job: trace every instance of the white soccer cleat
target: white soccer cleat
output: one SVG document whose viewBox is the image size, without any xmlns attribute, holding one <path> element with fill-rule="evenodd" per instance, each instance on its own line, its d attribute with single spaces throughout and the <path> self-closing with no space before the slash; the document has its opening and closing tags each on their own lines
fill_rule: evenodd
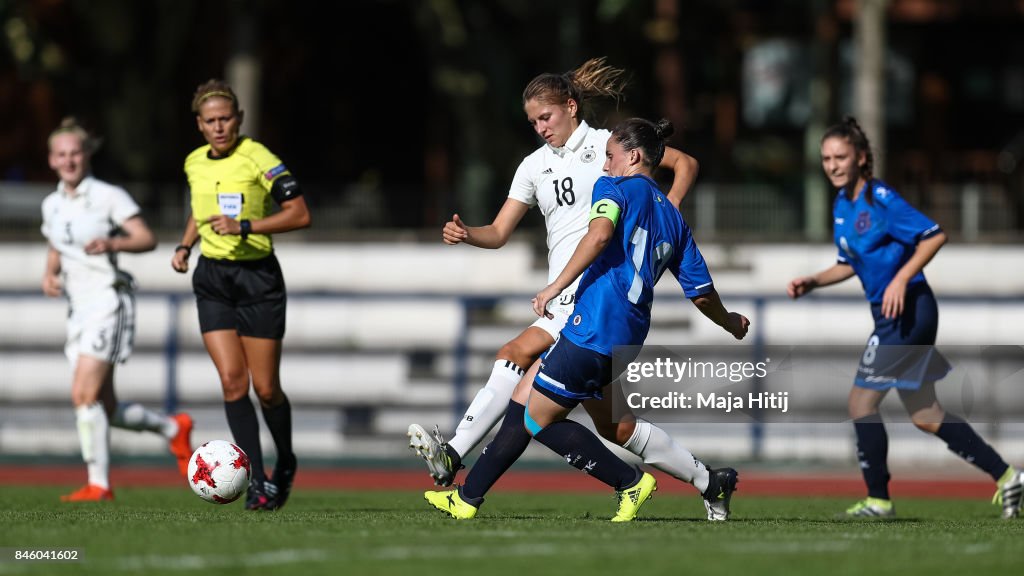
<svg viewBox="0 0 1024 576">
<path fill-rule="evenodd" d="M 408 427 L 409 447 L 426 462 L 435 485 L 448 486 L 454 481 L 456 473 L 463 466 L 454 462 L 446 449 L 444 440 L 436 425 L 433 434 L 428 433 L 423 427 L 417 424 L 412 424 Z"/>
</svg>

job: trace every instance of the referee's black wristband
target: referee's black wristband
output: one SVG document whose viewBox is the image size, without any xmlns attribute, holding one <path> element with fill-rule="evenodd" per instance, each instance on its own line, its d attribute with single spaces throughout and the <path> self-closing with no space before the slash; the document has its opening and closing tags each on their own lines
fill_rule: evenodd
<svg viewBox="0 0 1024 576">
<path fill-rule="evenodd" d="M 247 240 L 248 235 L 252 233 L 252 225 L 250 220 L 242 220 L 239 222 L 240 226 L 240 235 L 242 240 Z"/>
<path fill-rule="evenodd" d="M 188 245 L 184 244 L 180 244 L 175 247 L 175 252 L 182 250 L 185 250 L 190 256 L 192 249 L 192 247 Z"/>
</svg>

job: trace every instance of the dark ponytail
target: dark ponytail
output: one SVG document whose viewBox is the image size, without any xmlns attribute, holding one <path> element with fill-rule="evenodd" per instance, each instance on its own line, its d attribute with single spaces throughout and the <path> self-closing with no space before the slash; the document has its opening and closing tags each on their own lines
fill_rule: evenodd
<svg viewBox="0 0 1024 576">
<path fill-rule="evenodd" d="M 655 123 L 645 119 L 637 118 L 631 118 L 620 123 L 613 131 L 611 138 L 620 144 L 625 152 L 639 148 L 643 153 L 643 164 L 649 168 L 654 168 L 659 165 L 663 157 L 665 149 L 665 140 L 674 133 L 674 127 L 668 119 L 662 119 Z"/>
<path fill-rule="evenodd" d="M 857 153 L 864 153 L 866 160 L 864 166 L 860 167 L 860 174 L 868 184 L 869 191 L 873 175 L 874 158 L 869 141 L 865 133 L 853 116 L 845 116 L 841 122 L 828 128 L 822 137 L 821 142 L 834 137 L 842 138 L 848 141 L 854 148 Z M 869 204 L 873 203 L 872 195 L 868 193 L 865 198 Z"/>
</svg>

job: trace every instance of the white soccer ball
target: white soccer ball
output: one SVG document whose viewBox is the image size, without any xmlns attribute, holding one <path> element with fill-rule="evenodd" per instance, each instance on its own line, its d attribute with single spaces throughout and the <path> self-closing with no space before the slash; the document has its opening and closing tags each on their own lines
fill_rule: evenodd
<svg viewBox="0 0 1024 576">
<path fill-rule="evenodd" d="M 244 493 L 248 486 L 251 475 L 250 461 L 246 454 L 235 444 L 222 440 L 213 440 L 200 445 L 191 457 L 188 466 L 188 482 L 194 493 L 204 500 L 212 503 L 225 504 L 235 501 Z"/>
</svg>

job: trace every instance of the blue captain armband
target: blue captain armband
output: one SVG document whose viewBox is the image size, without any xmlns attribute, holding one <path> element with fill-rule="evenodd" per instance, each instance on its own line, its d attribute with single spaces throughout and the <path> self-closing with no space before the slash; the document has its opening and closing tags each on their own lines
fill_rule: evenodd
<svg viewBox="0 0 1024 576">
<path fill-rule="evenodd" d="M 617 204 L 611 200 L 606 198 L 600 200 L 592 205 L 589 218 L 591 220 L 600 217 L 606 218 L 612 221 L 613 224 L 617 224 L 621 210 Z"/>
</svg>

